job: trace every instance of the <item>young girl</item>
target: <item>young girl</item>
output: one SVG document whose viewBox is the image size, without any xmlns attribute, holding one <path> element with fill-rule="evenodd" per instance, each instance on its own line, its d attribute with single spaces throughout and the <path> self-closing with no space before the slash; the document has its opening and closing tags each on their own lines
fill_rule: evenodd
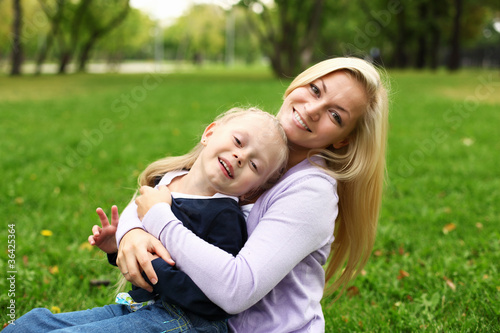
<svg viewBox="0 0 500 333">
<path fill-rule="evenodd" d="M 243 110 L 233 109 L 217 119 L 205 129 L 200 143 L 190 152 L 184 156 L 164 158 L 149 165 L 140 177 L 140 185 L 166 185 L 172 193 L 173 199 L 169 196 L 172 212 L 184 221 L 184 225 L 197 236 L 227 252 L 237 255 L 247 238 L 245 220 L 238 204 L 238 197 L 265 187 L 267 183 L 278 177 L 285 165 L 288 153 L 284 131 L 275 117 L 256 109 Z M 170 332 L 180 328 L 206 332 L 227 332 L 226 318 L 230 316 L 209 300 L 187 275 L 160 258 L 152 260 L 158 279 L 151 291 L 135 287 L 128 294 L 120 294 L 118 298 L 120 303 L 90 310 L 71 313 L 52 314 L 46 309 L 35 309 L 23 316 L 6 328 L 4 332 L 104 332 L 139 332 L 143 331 Z M 97 209 L 104 229 L 97 231 L 91 241 L 109 254 L 117 251 L 114 233 L 118 218 L 117 207 L 113 206 L 110 226 L 103 210 Z M 136 205 L 132 202 L 122 214 L 125 218 L 138 221 Z"/>
<path fill-rule="evenodd" d="M 248 240 L 236 257 L 212 246 L 188 231 L 172 213 L 168 204 L 161 203 L 166 195 L 158 190 L 146 190 L 139 201 L 138 213 L 143 216 L 143 228 L 151 234 L 122 223 L 118 224 L 117 237 L 119 244 L 118 264 L 122 272 L 129 272 L 127 279 L 137 285 L 148 286 L 137 272 L 141 266 L 151 281 L 155 276 L 146 252 L 154 252 L 166 259 L 169 255 L 161 243 L 166 245 L 179 268 L 188 274 L 209 298 L 228 313 L 238 314 L 228 320 L 231 332 L 277 332 L 324 332 L 325 324 L 320 302 L 322 298 L 326 280 L 333 280 L 327 291 L 344 290 L 349 282 L 357 276 L 369 258 L 374 243 L 385 173 L 385 154 L 388 119 L 387 92 L 377 70 L 368 62 L 355 58 L 334 58 L 319 63 L 300 74 L 287 88 L 278 117 L 285 130 L 289 142 L 290 154 L 286 172 L 276 185 L 261 196 L 254 205 L 247 220 Z M 328 262 L 326 274 L 322 267 Z"/>
</svg>

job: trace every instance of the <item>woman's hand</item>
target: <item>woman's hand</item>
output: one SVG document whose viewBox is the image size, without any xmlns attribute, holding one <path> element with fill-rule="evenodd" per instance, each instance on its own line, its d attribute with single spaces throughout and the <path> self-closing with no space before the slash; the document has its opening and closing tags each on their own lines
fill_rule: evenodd
<svg viewBox="0 0 500 333">
<path fill-rule="evenodd" d="M 94 246 L 96 246 L 103 251 L 107 253 L 116 253 L 118 250 L 116 243 L 116 238 L 115 236 L 118 224 L 119 218 L 118 209 L 115 204 L 111 209 L 111 224 L 110 224 L 107 216 L 101 208 L 97 208 L 96 211 L 101 221 L 102 228 L 95 224 L 92 229 L 92 234 L 88 238 L 89 243 Z"/>
<path fill-rule="evenodd" d="M 165 202 L 171 205 L 172 201 L 171 194 L 170 190 L 165 186 L 159 186 L 157 190 L 148 186 L 142 186 L 139 191 L 141 195 L 136 198 L 135 202 L 137 205 L 137 212 L 138 216 L 141 221 L 148 211 L 156 204 L 161 202 Z"/>
<path fill-rule="evenodd" d="M 124 235 L 120 242 L 117 259 L 116 263 L 122 273 L 127 280 L 136 286 L 143 288 L 151 292 L 153 291 L 152 287 L 148 284 L 142 276 L 141 272 L 144 271 L 153 285 L 157 283 L 158 279 L 151 262 L 156 256 L 160 257 L 173 266 L 175 263 L 166 249 L 158 239 L 141 229 L 132 229 Z"/>
</svg>

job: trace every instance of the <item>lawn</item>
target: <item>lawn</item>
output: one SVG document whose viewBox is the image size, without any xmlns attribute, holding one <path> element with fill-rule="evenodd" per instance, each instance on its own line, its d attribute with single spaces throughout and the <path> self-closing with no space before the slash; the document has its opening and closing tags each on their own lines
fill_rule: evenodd
<svg viewBox="0 0 500 333">
<path fill-rule="evenodd" d="M 271 112 L 277 112 L 288 81 L 275 79 L 266 70 L 202 71 L 195 73 L 121 75 L 117 74 L 26 77 L 16 78 L 0 77 L 0 119 L 1 221 L 0 236 L 3 249 L 0 253 L 1 323 L 9 322 L 11 313 L 18 317 L 36 306 L 64 312 L 104 305 L 113 301 L 117 272 L 99 251 L 88 246 L 86 241 L 92 225 L 99 221 L 94 210 L 99 206 L 108 211 L 113 203 L 123 208 L 134 193 L 138 175 L 147 164 L 163 156 L 183 153 L 193 146 L 204 128 L 217 114 L 231 107 L 256 105 Z M 498 71 L 464 71 L 453 75 L 443 72 L 391 72 L 391 108 L 387 183 L 376 244 L 372 256 L 363 273 L 337 302 L 330 305 L 331 297 L 324 300 L 327 332 L 377 331 L 494 332 L 500 328 L 500 231 L 499 227 L 500 175 L 498 165 L 500 161 L 500 79 Z M 92 280 L 109 280 L 111 285 L 93 286 Z"/>
</svg>

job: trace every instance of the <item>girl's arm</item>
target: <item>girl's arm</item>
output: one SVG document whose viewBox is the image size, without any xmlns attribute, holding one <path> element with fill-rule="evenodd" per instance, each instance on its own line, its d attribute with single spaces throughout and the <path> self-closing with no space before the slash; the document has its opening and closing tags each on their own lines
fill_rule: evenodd
<svg viewBox="0 0 500 333">
<path fill-rule="evenodd" d="M 247 309 L 257 302 L 271 290 L 301 261 L 313 252 L 322 247 L 329 241 L 334 229 L 334 221 L 337 215 L 336 183 L 330 177 L 307 176 L 293 182 L 281 193 L 275 196 L 263 216 L 252 217 L 252 212 L 249 219 L 256 218 L 261 220 L 238 255 L 235 257 L 204 241 L 183 226 L 172 213 L 168 204 L 160 203 L 152 207 L 144 217 L 143 223 L 147 231 L 161 240 L 163 244 L 167 244 L 176 261 L 178 267 L 188 275 L 213 302 L 229 313 L 238 313 Z"/>
</svg>

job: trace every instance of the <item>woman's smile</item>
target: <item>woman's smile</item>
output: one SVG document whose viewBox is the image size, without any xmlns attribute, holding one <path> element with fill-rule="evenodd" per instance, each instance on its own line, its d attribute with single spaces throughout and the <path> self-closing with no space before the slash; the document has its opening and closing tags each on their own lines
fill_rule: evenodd
<svg viewBox="0 0 500 333">
<path fill-rule="evenodd" d="M 297 112 L 294 107 L 293 112 L 293 114 L 295 119 L 299 124 L 301 126 L 306 130 L 309 132 L 312 132 L 310 128 L 308 127 L 306 123 L 298 112 Z"/>
</svg>

